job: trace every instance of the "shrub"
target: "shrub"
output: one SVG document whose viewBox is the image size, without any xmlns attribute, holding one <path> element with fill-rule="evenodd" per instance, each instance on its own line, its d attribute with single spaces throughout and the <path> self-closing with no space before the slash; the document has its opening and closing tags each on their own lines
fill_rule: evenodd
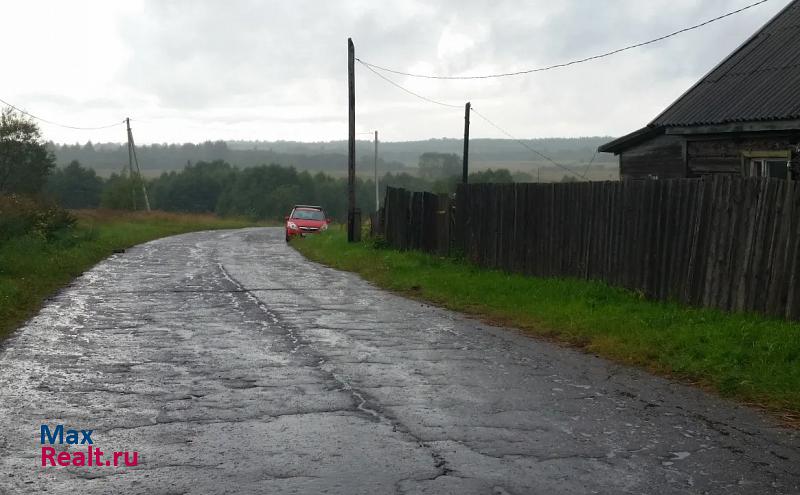
<svg viewBox="0 0 800 495">
<path fill-rule="evenodd" d="M 52 239 L 60 232 L 68 229 L 74 226 L 76 220 L 70 213 L 53 203 L 36 200 L 25 196 L 13 194 L 9 195 L 0 195 L 0 242 L 11 238 L 27 235 L 32 235 L 47 239 Z"/>
</svg>

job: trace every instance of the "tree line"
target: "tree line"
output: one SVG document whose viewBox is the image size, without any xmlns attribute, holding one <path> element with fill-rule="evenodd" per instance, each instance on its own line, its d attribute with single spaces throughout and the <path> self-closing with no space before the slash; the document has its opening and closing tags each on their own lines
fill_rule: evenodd
<svg viewBox="0 0 800 495">
<path fill-rule="evenodd" d="M 244 216 L 255 219 L 279 219 L 286 215 L 294 204 L 317 204 L 323 206 L 329 215 L 340 220 L 346 218 L 347 180 L 319 172 L 299 171 L 292 167 L 273 164 L 240 168 L 221 159 L 187 164 L 182 170 L 166 172 L 153 179 L 143 179 L 152 208 L 167 211 L 202 213 L 214 213 L 224 216 Z M 113 174 L 107 179 L 100 177 L 92 170 L 73 160 L 67 167 L 55 169 L 45 181 L 43 192 L 64 207 L 73 209 L 86 208 L 136 209 L 142 207 L 144 200 L 140 180 L 125 173 Z M 423 160 L 437 162 L 429 164 L 424 175 L 417 176 L 406 173 L 388 173 L 379 179 L 379 186 L 401 187 L 418 191 L 425 190 L 443 193 L 453 192 L 461 177 L 449 174 L 447 163 L 461 158 L 453 155 L 441 157 L 426 156 Z M 358 178 L 356 182 L 356 195 L 359 208 L 366 214 L 375 210 L 375 185 L 373 180 Z M 512 182 L 513 178 L 508 170 L 489 170 L 470 174 L 470 180 L 474 182 Z"/>
<path fill-rule="evenodd" d="M 342 220 L 346 218 L 347 180 L 321 172 L 299 171 L 294 167 L 272 163 L 248 166 L 219 159 L 190 162 L 181 170 L 166 172 L 155 178 L 142 178 L 124 173 L 113 173 L 109 178 L 100 177 L 93 168 L 74 160 L 64 167 L 55 167 L 56 160 L 50 146 L 43 139 L 36 123 L 11 109 L 5 109 L 0 114 L 0 198 L 22 195 L 46 203 L 50 200 L 62 208 L 77 209 L 87 208 L 142 209 L 144 202 L 142 186 L 147 189 L 151 208 L 167 211 L 201 213 L 214 213 L 225 216 L 244 216 L 255 219 L 280 219 L 296 204 L 317 204 L 323 206 L 330 216 Z M 461 157 L 453 153 L 426 152 L 419 156 L 418 174 L 412 175 L 406 172 L 387 172 L 379 180 L 380 186 L 402 187 L 413 191 L 454 192 L 461 175 Z M 358 206 L 365 215 L 375 210 L 375 182 L 371 179 L 358 178 L 356 182 Z M 512 182 L 520 179 L 504 169 L 477 172 L 470 175 L 470 182 Z M 14 200 L 7 203 L 19 209 L 28 204 Z"/>
<path fill-rule="evenodd" d="M 275 163 L 303 170 L 332 172 L 347 169 L 347 141 L 311 142 L 273 141 L 207 141 L 202 143 L 156 143 L 137 147 L 140 161 L 145 170 L 169 171 L 181 169 L 187 162 L 212 161 L 218 159 L 244 167 Z M 403 142 L 381 142 L 378 167 L 381 172 L 402 172 L 403 168 L 415 166 L 419 157 L 425 153 L 458 154 L 463 147 L 463 140 L 445 138 Z M 66 144 L 48 143 L 48 148 L 55 154 L 58 166 L 65 166 L 74 160 L 94 170 L 118 170 L 127 160 L 127 149 L 124 143 L 94 143 L 90 142 Z M 611 137 L 585 137 L 581 138 L 555 138 L 524 140 L 525 143 L 558 161 L 568 165 L 578 165 L 590 160 L 598 146 L 611 140 Z M 470 142 L 470 154 L 473 162 L 492 163 L 502 167 L 503 163 L 538 162 L 539 158 L 513 140 L 472 138 Z M 373 144 L 370 139 L 356 140 L 357 169 L 372 168 Z M 612 155 L 599 153 L 593 163 L 611 165 L 617 163 Z"/>
<path fill-rule="evenodd" d="M 162 171 L 179 170 L 189 162 L 210 162 L 216 160 L 222 160 L 243 167 L 247 167 L 273 163 L 294 167 L 300 170 L 331 171 L 343 170 L 347 169 L 347 156 L 336 149 L 314 151 L 298 148 L 293 151 L 280 151 L 275 149 L 254 147 L 248 148 L 235 147 L 224 141 L 207 141 L 202 143 L 162 144 L 137 145 L 137 153 L 142 169 L 146 171 Z M 80 162 L 83 166 L 102 171 L 119 170 L 122 164 L 126 164 L 128 160 L 127 144 L 111 143 L 59 144 L 48 142 L 47 147 L 55 156 L 59 165 L 65 166 L 74 161 Z M 378 168 L 381 172 L 402 170 L 405 166 L 397 161 L 385 161 L 379 157 Z M 372 154 L 364 152 L 359 155 L 359 168 L 373 168 Z"/>
</svg>

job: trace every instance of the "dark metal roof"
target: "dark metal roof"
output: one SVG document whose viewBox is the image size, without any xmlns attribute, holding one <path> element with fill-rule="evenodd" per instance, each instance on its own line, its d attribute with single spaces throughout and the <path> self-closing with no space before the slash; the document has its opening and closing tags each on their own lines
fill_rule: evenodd
<svg viewBox="0 0 800 495">
<path fill-rule="evenodd" d="M 650 127 L 663 127 L 720 124 L 735 122 L 793 119 L 800 118 L 800 0 L 792 0 L 781 12 L 650 123 Z"/>
<path fill-rule="evenodd" d="M 652 127 L 645 127 L 643 128 L 621 137 L 602 145 L 598 149 L 599 152 L 616 153 L 664 132 L 663 131 Z"/>
</svg>

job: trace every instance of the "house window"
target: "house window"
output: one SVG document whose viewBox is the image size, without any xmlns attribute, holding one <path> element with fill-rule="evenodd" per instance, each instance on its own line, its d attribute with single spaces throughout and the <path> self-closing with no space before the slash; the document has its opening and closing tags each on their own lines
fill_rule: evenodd
<svg viewBox="0 0 800 495">
<path fill-rule="evenodd" d="M 748 151 L 742 152 L 742 169 L 743 175 L 751 177 L 764 177 L 786 179 L 792 179 L 791 168 L 791 151 Z"/>
<path fill-rule="evenodd" d="M 788 176 L 788 162 L 784 160 L 764 159 L 750 159 L 750 167 L 748 175 L 754 177 L 766 177 L 786 179 Z"/>
</svg>

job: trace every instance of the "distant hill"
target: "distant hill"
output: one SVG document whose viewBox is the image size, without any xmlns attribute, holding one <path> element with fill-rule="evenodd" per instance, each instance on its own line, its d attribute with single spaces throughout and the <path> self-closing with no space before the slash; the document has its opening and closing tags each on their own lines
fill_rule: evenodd
<svg viewBox="0 0 800 495">
<path fill-rule="evenodd" d="M 346 173 L 346 159 L 347 141 L 337 141 L 308 143 L 285 141 L 219 141 L 196 144 L 160 144 L 137 146 L 137 154 L 143 174 L 151 176 L 167 171 L 182 169 L 188 162 L 209 161 L 220 159 L 241 167 L 273 163 L 294 167 L 300 170 L 321 171 L 335 175 Z M 557 175 L 564 172 L 511 139 L 472 139 L 470 143 L 471 169 L 500 168 L 536 175 L 539 168 L 554 169 L 546 173 Z M 601 170 L 603 179 L 607 173 L 616 173 L 616 158 L 610 155 L 595 152 L 599 145 L 609 141 L 612 137 L 583 137 L 579 138 L 553 138 L 524 140 L 525 144 L 567 167 L 581 169 L 593 159 L 592 168 Z M 420 154 L 427 152 L 462 154 L 463 140 L 444 138 L 421 141 L 397 142 L 381 142 L 379 148 L 379 169 L 381 173 L 390 172 L 415 171 Z M 122 170 L 127 164 L 128 154 L 126 145 L 118 143 L 89 143 L 83 144 L 50 144 L 60 167 L 75 159 L 104 176 Z M 364 172 L 373 170 L 373 142 L 365 140 L 357 141 L 357 168 Z"/>
<path fill-rule="evenodd" d="M 308 170 L 334 173 L 339 170 L 346 170 L 347 160 L 345 153 L 335 151 L 313 150 L 293 152 L 282 152 L 274 149 L 234 146 L 222 141 L 197 144 L 158 144 L 137 146 L 136 151 L 139 164 L 143 174 L 151 176 L 170 171 L 183 169 L 190 162 L 223 160 L 239 167 L 247 167 L 272 163 L 288 166 L 293 166 L 299 170 Z M 128 158 L 127 145 L 118 143 L 85 144 L 66 145 L 50 143 L 50 146 L 55 155 L 58 166 L 64 166 L 75 160 L 105 176 L 121 171 L 127 166 Z M 382 159 L 378 162 L 381 171 L 399 171 L 405 168 L 404 164 L 397 162 L 388 162 Z M 372 153 L 368 158 L 362 154 L 359 161 L 373 169 Z"/>
<path fill-rule="evenodd" d="M 612 140 L 609 136 L 594 137 L 564 138 L 549 138 L 522 140 L 527 145 L 558 160 L 576 162 L 589 160 L 598 146 Z M 460 139 L 443 138 L 420 141 L 394 142 L 380 142 L 380 153 L 387 161 L 397 161 L 409 166 L 415 166 L 419 155 L 425 152 L 456 153 L 461 154 L 464 142 Z M 245 150 L 271 150 L 277 152 L 291 154 L 346 153 L 348 143 L 344 140 L 327 142 L 309 143 L 286 141 L 271 142 L 259 141 L 231 141 L 227 143 L 230 148 Z M 525 161 L 536 157 L 531 152 L 514 140 L 504 139 L 471 139 L 470 144 L 470 156 L 481 161 Z M 358 141 L 357 152 L 372 154 L 372 141 Z"/>
</svg>

